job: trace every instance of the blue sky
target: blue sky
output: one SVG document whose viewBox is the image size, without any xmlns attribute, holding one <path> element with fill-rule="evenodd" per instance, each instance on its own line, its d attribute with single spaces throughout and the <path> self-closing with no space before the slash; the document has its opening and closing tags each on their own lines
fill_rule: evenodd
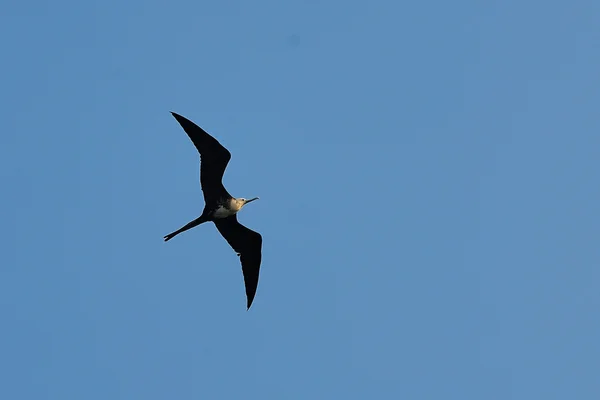
<svg viewBox="0 0 600 400">
<path fill-rule="evenodd" d="M 600 395 L 600 321 L 599 107 L 600 103 L 600 3 L 593 1 L 415 2 L 379 1 L 71 2 L 9 2 L 1 13 L 0 169 L 2 178 L 0 250 L 0 398 L 7 399 L 436 399 L 597 399 Z M 264 235 L 263 262 L 257 297 L 247 313 L 239 259 L 211 225 L 202 225 L 165 244 L 161 237 L 198 216 L 202 209 L 197 152 L 169 111 L 189 117 L 219 139 L 233 154 L 223 182 L 234 196 L 262 198 L 242 211 L 239 221 Z"/>
</svg>

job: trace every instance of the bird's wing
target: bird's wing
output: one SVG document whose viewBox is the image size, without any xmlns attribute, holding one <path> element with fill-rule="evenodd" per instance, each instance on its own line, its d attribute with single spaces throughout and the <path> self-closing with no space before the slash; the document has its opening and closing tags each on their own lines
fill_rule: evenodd
<svg viewBox="0 0 600 400">
<path fill-rule="evenodd" d="M 258 233 L 249 229 L 238 222 L 236 214 L 229 217 L 221 219 L 216 219 L 214 223 L 221 234 L 240 257 L 246 290 L 247 300 L 247 307 L 250 308 L 256 292 L 258 283 L 261 260 L 262 242 L 262 236 Z"/>
<path fill-rule="evenodd" d="M 201 158 L 200 177 L 201 185 L 206 203 L 214 202 L 221 198 L 230 198 L 231 196 L 224 187 L 222 183 L 222 179 L 224 172 L 231 157 L 230 152 L 224 147 L 213 137 L 197 125 L 184 117 L 172 112 L 172 114 L 182 127 L 189 137 L 199 152 Z"/>
</svg>

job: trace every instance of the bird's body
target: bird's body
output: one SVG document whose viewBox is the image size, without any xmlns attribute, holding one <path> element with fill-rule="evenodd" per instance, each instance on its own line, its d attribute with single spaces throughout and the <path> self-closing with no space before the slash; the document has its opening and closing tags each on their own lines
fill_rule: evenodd
<svg viewBox="0 0 600 400">
<path fill-rule="evenodd" d="M 213 218 L 217 219 L 224 218 L 231 216 L 237 213 L 238 210 L 233 208 L 232 206 L 237 205 L 234 201 L 230 201 L 234 199 L 232 199 L 228 201 L 231 204 L 223 204 L 218 206 L 213 212 Z"/>
<path fill-rule="evenodd" d="M 220 218 L 225 218 L 234 215 L 249 201 L 243 198 L 238 199 L 236 198 L 230 198 L 228 199 L 223 199 L 217 203 L 217 207 L 213 211 L 213 218 L 219 219 Z"/>
<path fill-rule="evenodd" d="M 200 154 L 201 159 L 200 174 L 201 185 L 205 201 L 205 206 L 201 216 L 175 231 L 165 236 L 163 240 L 167 241 L 175 236 L 202 223 L 212 221 L 221 234 L 240 257 L 246 289 L 248 310 L 251 305 L 256 292 L 261 260 L 262 236 L 240 224 L 237 220 L 237 213 L 247 204 L 259 198 L 255 197 L 251 199 L 237 198 L 230 195 L 222 184 L 222 176 L 232 155 L 219 142 L 194 123 L 175 113 L 172 113 L 188 135 Z"/>
</svg>

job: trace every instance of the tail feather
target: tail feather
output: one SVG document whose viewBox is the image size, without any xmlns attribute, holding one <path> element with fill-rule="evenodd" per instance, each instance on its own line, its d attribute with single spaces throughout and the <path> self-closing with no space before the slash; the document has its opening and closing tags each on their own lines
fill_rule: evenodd
<svg viewBox="0 0 600 400">
<path fill-rule="evenodd" d="M 164 241 L 167 242 L 168 241 L 177 235 L 194 227 L 198 225 L 208 221 L 208 220 L 209 219 L 204 216 L 200 216 L 200 217 L 190 222 L 181 228 L 165 236 L 164 237 Z"/>
</svg>

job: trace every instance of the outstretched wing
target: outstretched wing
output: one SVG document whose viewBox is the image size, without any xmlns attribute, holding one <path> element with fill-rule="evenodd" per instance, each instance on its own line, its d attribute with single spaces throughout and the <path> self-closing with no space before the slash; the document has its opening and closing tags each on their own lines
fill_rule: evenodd
<svg viewBox="0 0 600 400">
<path fill-rule="evenodd" d="M 173 112 L 171 112 L 187 134 L 197 149 L 201 157 L 200 176 L 201 185 L 206 203 L 214 202 L 221 198 L 230 198 L 231 196 L 224 187 L 222 183 L 222 179 L 224 172 L 231 157 L 230 152 L 224 147 L 213 137 L 201 128 L 191 121 Z"/>
<path fill-rule="evenodd" d="M 258 233 L 249 229 L 238 222 L 236 214 L 226 218 L 214 220 L 215 225 L 221 234 L 229 244 L 240 257 L 246 290 L 247 300 L 247 306 L 249 310 L 255 295 L 257 288 L 261 261 L 262 243 L 262 236 Z"/>
</svg>

